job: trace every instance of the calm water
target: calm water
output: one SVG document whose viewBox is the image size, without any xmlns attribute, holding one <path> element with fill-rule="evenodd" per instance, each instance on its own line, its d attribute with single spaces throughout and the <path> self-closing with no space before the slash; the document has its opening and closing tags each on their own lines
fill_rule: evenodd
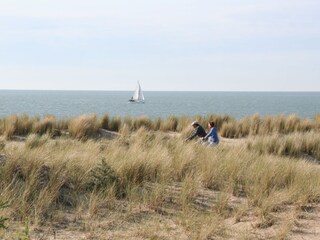
<svg viewBox="0 0 320 240">
<path fill-rule="evenodd" d="M 58 117 L 69 117 L 84 114 L 96 113 L 100 115 L 107 113 L 113 116 L 117 115 L 122 116 L 130 115 L 133 116 L 145 115 L 151 117 L 165 117 L 171 115 L 186 115 L 193 116 L 198 114 L 202 115 L 213 114 L 228 114 L 237 118 L 258 113 L 265 115 L 289 114 L 294 113 L 302 117 L 313 117 L 316 113 L 320 113 L 320 92 L 305 93 L 301 92 L 210 92 L 144 92 L 146 100 L 146 104 L 128 104 L 127 101 L 131 96 L 133 92 L 103 91 L 30 91 L 0 90 L 0 117 L 6 116 L 12 114 L 20 114 L 25 113 L 32 116 L 41 116 L 52 114 Z"/>
</svg>

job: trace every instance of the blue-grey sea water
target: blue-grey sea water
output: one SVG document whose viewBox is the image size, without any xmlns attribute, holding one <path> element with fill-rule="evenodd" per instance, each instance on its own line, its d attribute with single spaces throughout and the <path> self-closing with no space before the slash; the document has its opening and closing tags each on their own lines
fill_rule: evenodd
<svg viewBox="0 0 320 240">
<path fill-rule="evenodd" d="M 166 117 L 172 115 L 180 116 L 185 115 L 189 116 L 215 114 L 227 114 L 237 118 L 258 113 L 262 116 L 268 115 L 289 114 L 295 114 L 301 117 L 306 117 L 313 118 L 315 114 L 320 113 L 320 92 L 156 92 L 148 91 L 144 92 L 146 101 L 145 104 L 128 104 L 128 99 L 132 96 L 132 92 L 118 91 L 38 91 L 16 90 L 0 90 L 0 117 L 7 116 L 13 114 L 27 114 L 31 116 L 43 116 L 52 114 L 60 118 L 70 117 L 85 114 L 95 113 L 99 116 L 107 113 L 113 116 L 137 116 L 144 115 L 152 118 L 159 117 Z"/>
</svg>

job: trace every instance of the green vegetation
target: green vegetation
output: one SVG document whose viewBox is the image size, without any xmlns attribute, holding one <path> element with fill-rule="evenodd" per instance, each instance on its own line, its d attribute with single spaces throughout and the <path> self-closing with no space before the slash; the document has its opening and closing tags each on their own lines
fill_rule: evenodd
<svg viewBox="0 0 320 240">
<path fill-rule="evenodd" d="M 8 218 L 3 217 L 5 216 L 0 216 L 0 229 L 6 228 L 5 223 L 8 219 Z M 7 203 L 1 202 L 0 203 L 0 210 L 8 207 Z"/>
</svg>

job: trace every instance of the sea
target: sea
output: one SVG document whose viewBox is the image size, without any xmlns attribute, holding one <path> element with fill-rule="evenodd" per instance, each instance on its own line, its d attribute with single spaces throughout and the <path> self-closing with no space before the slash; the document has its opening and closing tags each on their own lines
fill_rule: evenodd
<svg viewBox="0 0 320 240">
<path fill-rule="evenodd" d="M 147 116 L 151 118 L 155 118 L 159 117 L 164 118 L 172 115 L 179 116 L 188 116 L 216 114 L 222 115 L 225 114 L 239 119 L 246 116 L 258 113 L 262 116 L 269 115 L 277 115 L 282 114 L 287 115 L 294 114 L 303 118 L 311 118 L 320 113 L 320 92 L 176 92 L 144 91 L 145 100 L 145 104 L 132 104 L 128 103 L 128 99 L 132 96 L 132 92 L 120 91 L 50 91 L 28 90 L 0 90 L 0 117 L 16 114 L 20 115 L 25 114 L 32 116 L 39 116 L 54 115 L 59 118 L 67 118 L 87 114 L 96 114 L 100 116 L 107 114 L 111 116 L 130 116 L 134 117 L 141 116 Z"/>
</svg>

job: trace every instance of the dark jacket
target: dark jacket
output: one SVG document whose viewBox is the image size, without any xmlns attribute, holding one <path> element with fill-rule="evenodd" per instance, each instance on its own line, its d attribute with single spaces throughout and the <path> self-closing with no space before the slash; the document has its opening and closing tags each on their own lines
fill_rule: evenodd
<svg viewBox="0 0 320 240">
<path fill-rule="evenodd" d="M 201 138 L 206 136 L 207 135 L 205 131 L 201 125 L 198 125 L 195 129 L 193 133 L 187 138 L 187 140 L 191 140 L 195 138 L 197 136 Z"/>
</svg>

